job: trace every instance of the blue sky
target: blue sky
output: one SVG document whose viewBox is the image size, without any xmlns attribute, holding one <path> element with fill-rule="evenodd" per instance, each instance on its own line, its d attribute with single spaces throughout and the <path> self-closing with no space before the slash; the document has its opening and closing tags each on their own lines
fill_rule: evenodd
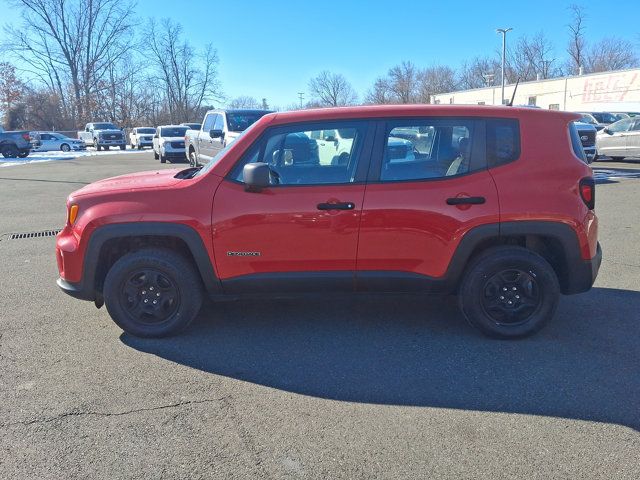
<svg viewBox="0 0 640 480">
<path fill-rule="evenodd" d="M 297 92 L 306 91 L 309 79 L 324 69 L 343 73 L 362 97 L 376 77 L 403 60 L 410 60 L 419 66 L 446 64 L 457 67 L 467 58 L 492 53 L 500 44 L 500 38 L 495 32 L 496 27 L 514 27 L 509 38 L 513 40 L 522 34 L 533 34 L 541 30 L 555 43 L 557 56 L 563 56 L 567 39 L 568 5 L 577 1 L 540 0 L 533 2 L 462 1 L 362 1 L 330 0 L 309 2 L 274 0 L 229 1 L 213 0 L 137 0 L 139 17 L 172 17 L 184 26 L 186 37 L 196 46 L 211 42 L 217 48 L 220 60 L 219 77 L 225 94 L 229 97 L 248 95 L 258 98 L 266 97 L 270 104 L 282 107 L 297 102 Z M 618 35 L 640 45 L 640 3 L 628 2 L 619 3 L 583 1 L 588 17 L 586 23 L 588 40 L 596 41 L 608 35 Z M 6 0 L 0 0 L 0 23 L 17 21 L 17 13 L 9 8 Z"/>
</svg>

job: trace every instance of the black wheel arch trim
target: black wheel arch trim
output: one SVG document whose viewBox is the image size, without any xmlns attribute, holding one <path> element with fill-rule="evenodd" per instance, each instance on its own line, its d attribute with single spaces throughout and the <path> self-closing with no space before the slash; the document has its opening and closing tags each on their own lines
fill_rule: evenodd
<svg viewBox="0 0 640 480">
<path fill-rule="evenodd" d="M 210 294 L 221 293 L 221 284 L 214 271 L 212 262 L 208 254 L 202 239 L 196 230 L 187 225 L 168 222 L 139 222 L 137 223 L 125 223 L 115 224 L 98 227 L 91 235 L 84 254 L 83 273 L 81 282 L 73 283 L 59 279 L 57 283 L 65 292 L 76 298 L 93 301 L 99 296 L 95 283 L 101 249 L 107 241 L 119 238 L 152 236 L 173 237 L 180 239 L 186 244 L 192 255 L 206 291 Z"/>
</svg>

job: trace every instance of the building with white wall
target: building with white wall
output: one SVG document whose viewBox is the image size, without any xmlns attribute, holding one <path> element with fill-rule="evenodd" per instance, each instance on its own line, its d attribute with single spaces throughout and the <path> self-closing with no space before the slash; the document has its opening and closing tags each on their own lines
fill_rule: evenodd
<svg viewBox="0 0 640 480">
<path fill-rule="evenodd" d="M 518 84 L 514 99 L 513 105 L 533 105 L 546 109 L 577 111 L 640 111 L 640 68 L 614 71 L 525 82 Z M 438 104 L 475 104 L 500 105 L 501 86 L 497 86 L 432 95 L 431 102 Z M 511 100 L 515 84 L 505 85 L 505 97 L 507 102 Z"/>
</svg>

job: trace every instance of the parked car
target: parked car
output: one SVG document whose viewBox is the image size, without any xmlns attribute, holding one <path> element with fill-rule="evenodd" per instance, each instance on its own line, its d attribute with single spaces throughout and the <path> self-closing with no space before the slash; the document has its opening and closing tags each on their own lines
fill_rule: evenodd
<svg viewBox="0 0 640 480">
<path fill-rule="evenodd" d="M 581 123 L 593 125 L 596 130 L 599 131 L 603 129 L 606 125 L 603 125 L 598 122 L 595 117 L 594 118 L 591 114 L 582 112 L 578 112 L 581 117 L 578 121 Z"/>
<path fill-rule="evenodd" d="M 588 163 L 592 163 L 597 157 L 596 146 L 596 140 L 597 130 L 594 125 L 577 121 L 578 122 L 574 122 Z"/>
<path fill-rule="evenodd" d="M 595 181 L 585 160 L 572 113 L 522 108 L 434 105 L 387 105 L 288 112 L 266 115 L 243 132 L 217 159 L 203 167 L 137 173 L 95 182 L 71 194 L 67 202 L 67 222 L 56 239 L 59 285 L 67 294 L 103 305 L 118 325 L 133 336 L 152 337 L 171 335 L 188 326 L 200 309 L 205 293 L 217 300 L 230 296 L 317 293 L 329 298 L 347 292 L 457 293 L 462 313 L 470 323 L 488 335 L 512 339 L 537 332 L 554 314 L 560 295 L 589 291 L 597 275 L 602 255 L 597 239 L 598 220 L 595 214 Z M 415 153 L 412 161 L 394 162 L 386 151 L 395 129 L 432 131 L 431 147 Z M 353 134 L 347 162 L 320 163 L 314 132 L 349 129 Z"/>
<path fill-rule="evenodd" d="M 610 112 L 619 120 L 626 118 L 630 118 L 635 117 L 640 115 L 640 112 Z"/>
<path fill-rule="evenodd" d="M 160 159 L 160 163 L 166 163 L 167 158 L 171 161 L 178 160 L 184 161 L 185 157 L 185 137 L 188 127 L 180 125 L 166 125 L 157 127 L 156 132 L 153 138 L 153 143 L 154 159 Z"/>
<path fill-rule="evenodd" d="M 627 157 L 636 156 L 640 156 L 640 117 L 630 118 L 620 120 L 606 127 L 602 131 L 598 132 L 596 139 L 596 147 L 598 157 L 603 156 L 611 157 L 615 160 L 621 160 Z"/>
<path fill-rule="evenodd" d="M 57 132 L 45 132 L 38 131 L 30 133 L 31 138 L 38 140 L 38 145 L 33 147 L 33 152 L 56 151 L 60 151 L 65 152 L 86 150 L 86 146 L 82 140 L 71 138 Z"/>
<path fill-rule="evenodd" d="M 107 122 L 94 122 L 86 124 L 84 131 L 78 132 L 78 138 L 84 141 L 85 145 L 89 146 L 93 146 L 100 152 L 103 148 L 108 151 L 111 146 L 118 147 L 122 150 L 126 150 L 126 142 L 123 130 L 116 127 L 113 123 Z"/>
<path fill-rule="evenodd" d="M 195 130 L 200 130 L 201 128 L 201 124 L 199 123 L 190 123 L 186 122 L 188 123 L 181 123 L 181 125 L 186 126 L 190 129 Z"/>
<path fill-rule="evenodd" d="M 189 130 L 185 136 L 186 155 L 190 165 L 195 166 L 207 163 L 251 125 L 270 111 L 266 110 L 211 110 L 206 113 L 200 130 Z"/>
<path fill-rule="evenodd" d="M 0 126 L 0 154 L 5 158 L 24 158 L 28 156 L 32 148 L 32 140 L 28 131 L 6 131 Z"/>
<path fill-rule="evenodd" d="M 607 112 L 577 112 L 584 116 L 581 122 L 593 124 L 594 119 L 596 123 L 594 125 L 598 131 L 602 130 L 606 126 L 617 121 L 619 119 L 611 113 Z"/>
<path fill-rule="evenodd" d="M 156 129 L 152 127 L 137 127 L 133 128 L 129 134 L 129 142 L 132 149 L 136 148 L 139 150 L 145 147 L 153 147 L 153 138 L 156 132 Z"/>
</svg>

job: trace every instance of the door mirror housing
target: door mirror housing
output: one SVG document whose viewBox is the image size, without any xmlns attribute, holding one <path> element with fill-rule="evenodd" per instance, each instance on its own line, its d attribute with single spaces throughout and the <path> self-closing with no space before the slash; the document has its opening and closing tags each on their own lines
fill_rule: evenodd
<svg viewBox="0 0 640 480">
<path fill-rule="evenodd" d="M 209 134 L 211 138 L 222 138 L 224 134 L 222 130 L 218 129 L 213 129 L 209 131 Z"/>
<path fill-rule="evenodd" d="M 604 133 L 611 135 L 612 135 L 613 132 L 608 128 L 606 127 L 603 129 Z"/>
<path fill-rule="evenodd" d="M 268 164 L 261 162 L 247 163 L 243 168 L 243 181 L 247 191 L 259 192 L 261 190 L 270 186 L 270 177 L 271 171 Z"/>
</svg>

